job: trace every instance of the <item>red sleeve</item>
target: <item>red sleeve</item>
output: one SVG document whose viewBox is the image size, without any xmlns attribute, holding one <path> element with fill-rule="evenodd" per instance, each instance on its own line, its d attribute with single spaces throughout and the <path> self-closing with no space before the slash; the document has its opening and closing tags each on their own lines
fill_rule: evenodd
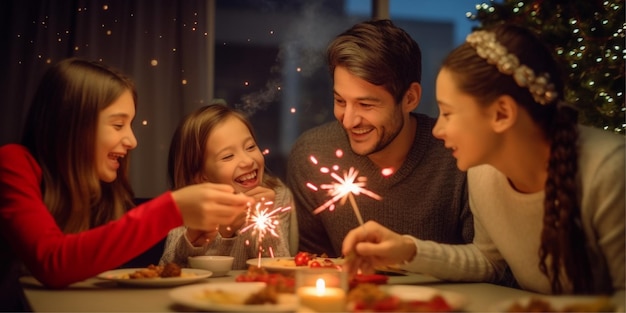
<svg viewBox="0 0 626 313">
<path fill-rule="evenodd" d="M 182 218 L 170 192 L 166 193 L 131 210 L 120 219 L 96 228 L 76 234 L 64 234 L 57 225 L 54 219 L 43 202 L 40 186 L 41 180 L 41 169 L 27 150 L 22 146 L 11 144 L 0 148 L 0 232 L 2 236 L 0 246 L 10 246 L 10 251 L 3 249 L 0 253 L 0 258 L 5 260 L 16 257 L 25 264 L 34 276 L 45 285 L 51 287 L 62 287 L 94 276 L 101 272 L 118 267 L 147 250 L 167 235 L 170 229 L 182 225 Z"/>
</svg>

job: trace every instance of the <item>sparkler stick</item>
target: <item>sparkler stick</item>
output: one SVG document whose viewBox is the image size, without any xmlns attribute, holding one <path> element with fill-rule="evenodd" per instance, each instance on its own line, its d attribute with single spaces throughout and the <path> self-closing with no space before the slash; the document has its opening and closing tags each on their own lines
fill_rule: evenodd
<svg viewBox="0 0 626 313">
<path fill-rule="evenodd" d="M 354 195 L 351 193 L 349 193 L 348 196 L 349 199 L 356 216 L 358 221 L 360 225 L 363 225 L 364 223 L 358 207 L 354 198 Z"/>
</svg>

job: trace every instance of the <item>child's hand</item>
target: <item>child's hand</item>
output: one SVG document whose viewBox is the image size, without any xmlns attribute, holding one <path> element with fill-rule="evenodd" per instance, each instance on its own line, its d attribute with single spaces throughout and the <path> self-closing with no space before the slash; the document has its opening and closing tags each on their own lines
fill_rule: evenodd
<svg viewBox="0 0 626 313">
<path fill-rule="evenodd" d="M 236 217 L 234 222 L 229 225 L 220 225 L 219 230 L 220 235 L 225 238 L 229 238 L 234 236 L 239 229 L 245 225 L 247 213 L 243 213 Z M 243 193 L 247 196 L 254 198 L 258 202 L 263 202 L 274 201 L 275 197 L 275 191 L 269 188 L 258 186 L 254 188 Z"/>
<path fill-rule="evenodd" d="M 185 235 L 191 244 L 195 247 L 203 246 L 212 240 L 217 236 L 218 229 L 211 231 L 196 230 L 188 228 Z"/>
<path fill-rule="evenodd" d="M 394 232 L 387 228 L 373 221 L 368 221 L 363 225 L 353 229 L 344 237 L 342 248 L 342 252 L 346 257 L 344 264 L 349 274 L 354 274 L 359 270 L 366 274 L 373 273 L 375 268 L 383 266 L 393 265 L 412 260 L 417 254 L 416 247 L 412 239 Z"/>
<path fill-rule="evenodd" d="M 256 200 L 243 194 L 235 194 L 232 186 L 224 184 L 202 183 L 201 184 L 191 185 L 171 192 L 172 197 L 180 211 L 183 220 L 183 224 L 189 228 L 209 232 L 213 232 L 220 225 L 232 225 L 239 217 L 241 213 L 245 214 L 250 204 Z"/>
<path fill-rule="evenodd" d="M 224 238 L 229 238 L 233 237 L 238 230 L 242 227 L 246 221 L 247 212 L 241 212 L 231 224 L 227 225 L 220 225 L 219 227 L 219 231 L 220 235 Z"/>
<path fill-rule="evenodd" d="M 258 186 L 254 188 L 243 193 L 247 196 L 252 197 L 258 202 L 261 201 L 265 202 L 270 201 L 274 201 L 275 197 L 275 191 L 272 189 L 260 186 Z"/>
<path fill-rule="evenodd" d="M 240 213 L 232 223 L 228 225 L 220 225 L 219 230 L 220 235 L 225 238 L 230 238 L 234 236 L 239 229 L 243 227 L 246 221 L 247 212 L 242 212 L 244 213 Z M 271 189 L 259 186 L 254 188 L 245 192 L 244 191 L 244 195 L 251 197 L 256 201 L 262 201 L 264 202 L 269 201 L 273 201 L 275 197 L 275 192 Z M 254 204 L 251 205 L 254 206 Z"/>
</svg>

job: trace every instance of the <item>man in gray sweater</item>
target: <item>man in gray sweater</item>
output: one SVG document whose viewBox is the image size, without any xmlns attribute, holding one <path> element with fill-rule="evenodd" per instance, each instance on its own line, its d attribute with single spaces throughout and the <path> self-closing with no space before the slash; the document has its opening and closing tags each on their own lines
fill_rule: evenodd
<svg viewBox="0 0 626 313">
<path fill-rule="evenodd" d="M 445 243 L 465 243 L 473 241 L 473 222 L 467 199 L 466 174 L 457 169 L 455 159 L 430 132 L 436 120 L 423 114 L 414 113 L 421 99 L 421 52 L 418 44 L 404 31 L 387 19 L 360 23 L 336 37 L 327 50 L 329 68 L 334 82 L 334 113 L 338 122 L 331 122 L 309 130 L 302 134 L 292 148 L 287 166 L 287 183 L 294 194 L 299 231 L 299 251 L 340 257 L 343 238 L 348 232 L 360 224 L 349 200 L 343 206 L 340 201 L 329 207 L 323 207 L 332 197 L 322 185 L 337 182 L 325 169 L 336 173 L 341 179 L 351 167 L 358 171 L 358 175 L 367 179 L 365 188 L 381 196 L 380 200 L 361 193 L 353 196 L 363 221 L 373 220 L 398 233 L 409 234 L 417 238 Z"/>
</svg>

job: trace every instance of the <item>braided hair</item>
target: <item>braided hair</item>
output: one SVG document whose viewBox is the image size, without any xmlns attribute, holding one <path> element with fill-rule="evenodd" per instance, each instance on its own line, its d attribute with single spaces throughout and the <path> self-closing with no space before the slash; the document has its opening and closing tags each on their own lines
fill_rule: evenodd
<svg viewBox="0 0 626 313">
<path fill-rule="evenodd" d="M 553 85 L 556 96 L 540 99 L 530 91 L 529 86 L 523 86 L 510 74 L 506 74 L 478 54 L 476 49 L 469 43 L 464 43 L 447 56 L 442 66 L 451 72 L 460 90 L 475 97 L 479 103 L 490 103 L 498 97 L 505 94 L 514 98 L 540 128 L 551 143 L 545 191 L 543 227 L 539 252 L 539 268 L 549 279 L 553 293 L 557 294 L 564 293 L 562 279 L 566 279 L 572 284 L 574 293 L 587 293 L 593 285 L 589 257 L 586 249 L 580 247 L 586 240 L 581 220 L 580 199 L 580 192 L 576 183 L 578 168 L 578 143 L 577 111 L 563 103 L 563 83 L 559 68 L 551 53 L 533 33 L 523 27 L 507 24 L 501 24 L 486 30 L 495 34 L 496 41 L 519 59 L 519 63 L 531 69 L 537 76 L 541 73 L 547 73 L 550 81 Z"/>
</svg>

